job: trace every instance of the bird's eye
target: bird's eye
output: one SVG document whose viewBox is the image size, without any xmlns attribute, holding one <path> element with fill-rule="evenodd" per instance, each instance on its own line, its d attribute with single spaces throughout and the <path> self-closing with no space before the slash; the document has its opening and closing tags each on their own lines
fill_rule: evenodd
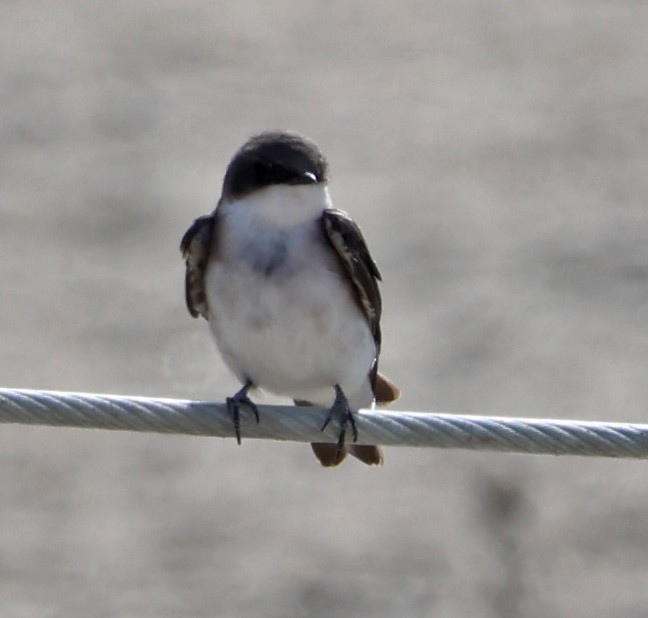
<svg viewBox="0 0 648 618">
<path fill-rule="evenodd" d="M 298 173 L 286 166 L 267 160 L 258 160 L 255 164 L 255 173 L 258 186 L 265 186 L 277 184 L 290 184 L 298 175 Z"/>
<path fill-rule="evenodd" d="M 255 167 L 255 174 L 260 187 L 269 184 L 271 184 L 276 173 L 275 166 L 270 162 L 262 160 L 256 162 Z"/>
</svg>

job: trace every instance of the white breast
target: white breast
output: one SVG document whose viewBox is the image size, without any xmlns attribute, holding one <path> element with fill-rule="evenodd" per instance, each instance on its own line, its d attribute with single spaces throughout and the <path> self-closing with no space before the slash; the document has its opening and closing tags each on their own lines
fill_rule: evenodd
<svg viewBox="0 0 648 618">
<path fill-rule="evenodd" d="M 326 187 L 316 186 L 274 187 L 237 202 L 219 206 L 219 259 L 210 263 L 206 275 L 206 289 L 210 312 L 210 326 L 224 360 L 242 382 L 248 379 L 268 391 L 329 406 L 333 400 L 333 385 L 340 384 L 355 408 L 372 405 L 373 397 L 367 376 L 375 359 L 376 349 L 367 321 L 356 305 L 348 281 L 341 272 L 336 257 L 324 241 L 319 221 L 322 210 L 331 205 Z"/>
</svg>

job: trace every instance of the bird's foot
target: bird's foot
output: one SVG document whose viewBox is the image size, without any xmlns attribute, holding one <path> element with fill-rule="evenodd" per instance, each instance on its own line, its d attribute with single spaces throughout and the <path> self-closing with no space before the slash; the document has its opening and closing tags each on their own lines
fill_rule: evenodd
<svg viewBox="0 0 648 618">
<path fill-rule="evenodd" d="M 322 432 L 326 428 L 334 416 L 338 416 L 340 420 L 340 431 L 337 443 L 338 455 L 340 455 L 344 447 L 345 440 L 348 426 L 351 426 L 352 439 L 354 443 L 358 441 L 358 433 L 354 414 L 344 393 L 339 385 L 335 385 L 335 392 L 336 394 L 334 402 L 328 413 L 327 417 L 321 428 Z"/>
<path fill-rule="evenodd" d="M 259 423 L 260 419 L 258 408 L 256 404 L 249 398 L 248 393 L 249 389 L 254 385 L 249 381 L 243 386 L 244 387 L 231 397 L 226 398 L 226 403 L 228 411 L 232 417 L 234 425 L 235 436 L 239 445 L 241 444 L 240 417 L 240 410 L 241 406 L 245 406 L 252 411 L 256 419 L 256 422 Z"/>
</svg>

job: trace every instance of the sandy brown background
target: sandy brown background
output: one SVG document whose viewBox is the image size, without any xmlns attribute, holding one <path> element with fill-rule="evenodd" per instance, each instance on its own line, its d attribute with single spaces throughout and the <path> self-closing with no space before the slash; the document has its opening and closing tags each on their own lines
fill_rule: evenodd
<svg viewBox="0 0 648 618">
<path fill-rule="evenodd" d="M 287 0 L 279 2 L 5 0 L 0 6 L 0 384 L 16 387 L 221 399 L 238 388 L 212 347 L 204 323 L 190 319 L 184 308 L 178 239 L 193 218 L 213 208 L 227 160 L 248 135 L 264 128 L 290 127 L 315 138 L 331 162 L 333 199 L 360 222 L 383 274 L 385 304 L 383 369 L 404 389 L 400 409 L 648 422 L 648 9 L 645 3 L 618 0 L 329 2 Z M 351 460 L 337 470 L 321 470 L 305 445 L 166 436 L 3 425 L 0 429 L 0 617 L 326 617 L 330 616 L 639 618 L 648 615 L 648 463 L 391 448 L 384 469 L 368 469 Z"/>
</svg>

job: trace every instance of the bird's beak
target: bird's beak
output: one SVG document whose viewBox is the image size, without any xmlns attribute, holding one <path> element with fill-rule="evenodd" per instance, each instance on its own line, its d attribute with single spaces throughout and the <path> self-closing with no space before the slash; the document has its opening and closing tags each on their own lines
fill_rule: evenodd
<svg viewBox="0 0 648 618">
<path fill-rule="evenodd" d="M 318 182 L 317 177 L 311 172 L 304 172 L 296 176 L 287 183 L 293 185 L 300 185 L 317 184 Z"/>
</svg>

